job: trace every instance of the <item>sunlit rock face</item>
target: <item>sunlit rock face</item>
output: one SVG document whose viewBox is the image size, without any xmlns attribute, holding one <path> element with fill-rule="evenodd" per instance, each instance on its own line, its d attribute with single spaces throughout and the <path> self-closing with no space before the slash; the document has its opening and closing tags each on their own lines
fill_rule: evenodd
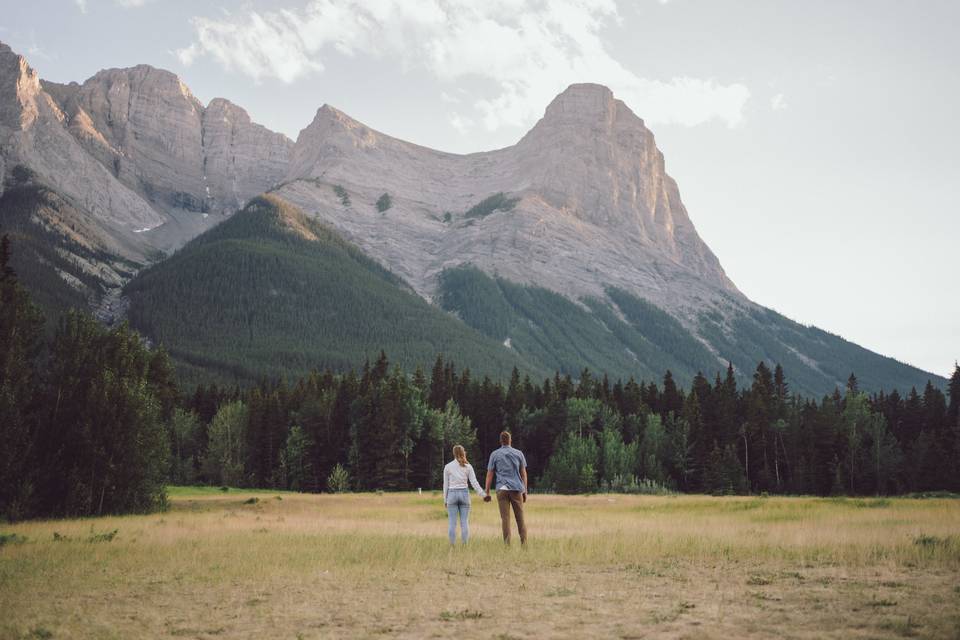
<svg viewBox="0 0 960 640">
<path fill-rule="evenodd" d="M 243 109 L 219 97 L 204 107 L 176 75 L 147 65 L 101 71 L 81 84 L 43 82 L 22 56 L 0 43 L 0 167 L 9 184 L 10 173 L 16 165 L 29 169 L 40 183 L 69 198 L 74 210 L 105 224 L 114 235 L 126 236 L 139 259 L 158 250 L 171 251 L 229 215 L 251 198 L 273 187 L 286 173 L 294 141 L 253 122 Z"/>
<path fill-rule="evenodd" d="M 23 58 L 4 45 L 0 44 L 0 155 L 2 159 L 4 184 L 9 184 L 15 167 L 26 167 L 51 188 L 70 198 L 73 203 L 99 221 L 129 231 L 163 224 L 165 216 L 147 203 L 137 194 L 121 183 L 69 133 L 66 116 L 57 101 L 43 89 L 39 77 Z"/>
</svg>

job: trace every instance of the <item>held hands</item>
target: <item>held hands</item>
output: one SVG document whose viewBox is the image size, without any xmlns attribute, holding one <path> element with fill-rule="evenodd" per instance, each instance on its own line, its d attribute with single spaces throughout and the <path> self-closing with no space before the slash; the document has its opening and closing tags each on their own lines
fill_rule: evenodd
<svg viewBox="0 0 960 640">
<path fill-rule="evenodd" d="M 491 497 L 489 493 L 490 492 L 487 492 L 483 499 L 484 502 L 490 502 L 492 498 Z"/>
</svg>

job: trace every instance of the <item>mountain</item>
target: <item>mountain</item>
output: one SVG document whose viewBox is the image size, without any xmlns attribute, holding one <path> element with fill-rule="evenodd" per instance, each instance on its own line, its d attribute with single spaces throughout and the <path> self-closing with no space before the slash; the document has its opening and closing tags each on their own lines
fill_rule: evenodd
<svg viewBox="0 0 960 640">
<path fill-rule="evenodd" d="M 653 135 L 636 115 L 605 86 L 578 83 L 560 94 L 547 108 L 543 117 L 516 145 L 491 152 L 460 155 L 431 150 L 377 132 L 330 106 L 323 106 L 297 139 L 287 175 L 274 192 L 329 224 L 412 285 L 418 293 L 457 314 L 471 326 L 509 345 L 534 366 L 577 375 L 584 366 L 613 375 L 659 378 L 668 367 L 687 384 L 698 370 L 710 374 L 732 362 L 742 382 L 748 380 L 759 360 L 783 363 L 797 391 L 818 395 L 830 392 L 855 371 L 865 389 L 908 388 L 943 379 L 867 350 L 821 330 L 800 325 L 747 299 L 733 284 L 693 226 Z M 391 207 L 381 211 L 376 202 L 387 193 Z"/>
<path fill-rule="evenodd" d="M 279 194 L 344 231 L 365 250 L 403 276 L 420 293 L 429 297 L 436 292 L 440 271 L 466 262 L 515 282 L 540 285 L 574 299 L 586 295 L 602 297 L 608 285 L 640 290 L 655 303 L 677 310 L 704 300 L 743 299 L 707 246 L 700 240 L 678 196 L 676 184 L 664 172 L 664 159 L 642 121 L 600 85 L 573 85 L 550 104 L 543 119 L 515 146 L 491 152 L 461 155 L 438 152 L 378 133 L 328 105 L 319 109 L 312 123 L 300 133 Z M 376 215 L 375 201 L 386 192 L 393 205 L 384 215 Z M 481 203 L 500 194 L 509 206 L 485 210 Z M 340 186 L 349 194 L 351 205 L 341 205 L 331 187 Z"/>
<path fill-rule="evenodd" d="M 97 307 L 110 307 L 119 293 L 119 288 L 139 269 L 229 216 L 238 206 L 276 183 L 285 173 L 293 142 L 252 122 L 244 110 L 220 98 L 203 107 L 174 74 L 147 66 L 102 71 L 82 84 L 60 84 L 42 81 L 25 59 L 0 42 L 0 225 L 25 250 L 14 262 L 46 308 L 55 313 L 79 302 Z"/>
<path fill-rule="evenodd" d="M 444 313 L 472 345 L 458 363 L 505 375 L 513 365 L 533 374 L 557 370 L 577 377 L 584 367 L 619 377 L 659 378 L 668 368 L 685 384 L 700 370 L 709 375 L 732 363 L 741 381 L 748 381 L 759 360 L 783 363 L 796 391 L 818 395 L 830 392 L 855 372 L 863 389 L 907 389 L 944 379 L 874 353 L 817 328 L 800 325 L 750 300 L 739 291 L 695 229 L 650 129 L 605 86 L 574 84 L 550 102 L 540 120 L 516 145 L 489 152 L 460 155 L 431 150 L 376 131 L 325 104 L 294 142 L 251 121 L 241 108 L 221 98 L 203 106 L 174 74 L 147 66 L 102 71 L 80 85 L 43 82 L 22 57 L 0 44 L 0 228 L 14 234 L 24 281 L 54 310 L 85 301 L 109 321 L 123 316 L 127 301 L 121 287 L 145 266 L 154 265 L 126 287 L 133 300 L 129 318 L 150 338 L 168 343 L 183 363 L 194 353 L 194 364 L 223 372 L 233 367 L 245 376 L 302 370 L 310 353 L 316 364 L 366 356 L 374 344 L 357 340 L 337 354 L 273 313 L 257 282 L 229 290 L 300 337 L 282 346 L 277 332 L 238 315 L 222 323 L 205 321 L 188 330 L 166 315 L 167 308 L 181 308 L 171 277 L 193 278 L 175 267 L 207 245 L 233 213 L 264 191 L 298 209 L 391 274 L 394 289 L 414 291 L 433 312 Z M 190 284 L 193 309 L 218 319 L 218 306 L 231 303 L 203 281 Z M 301 302 L 286 298 L 290 313 L 322 313 L 325 304 L 317 292 L 344 297 L 342 289 L 295 289 Z M 400 360 L 417 359 L 434 341 L 407 350 L 398 334 L 391 336 Z M 366 326 L 371 312 L 339 314 L 336 324 Z M 260 263 L 263 269 L 281 268 L 280 248 L 271 232 L 261 240 L 271 244 L 274 260 Z M 262 255 L 247 245 L 229 259 L 243 262 Z M 282 350 L 293 344 L 310 347 L 296 357 Z M 226 348 L 231 340 L 247 343 L 243 353 Z M 476 359 L 481 343 L 495 356 Z M 198 277 L 221 277 L 206 269 Z M 304 278 L 321 273 L 305 267 Z"/>
<path fill-rule="evenodd" d="M 417 364 L 429 369 L 439 352 L 481 374 L 499 375 L 515 366 L 542 375 L 544 370 L 532 371 L 515 353 L 426 302 L 395 276 L 331 230 L 274 195 L 253 198 L 245 208 L 220 225 L 193 240 L 169 258 L 142 271 L 125 288 L 130 300 L 129 318 L 133 326 L 169 348 L 185 379 L 197 381 L 214 377 L 227 382 L 255 383 L 260 377 L 303 376 L 315 368 L 349 369 L 366 359 L 374 362 L 382 348 L 396 362 L 413 369 Z"/>
</svg>

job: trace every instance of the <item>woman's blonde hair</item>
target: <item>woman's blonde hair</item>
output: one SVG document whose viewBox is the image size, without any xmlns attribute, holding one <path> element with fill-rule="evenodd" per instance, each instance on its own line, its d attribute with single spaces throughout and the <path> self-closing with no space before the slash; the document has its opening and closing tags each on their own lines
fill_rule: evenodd
<svg viewBox="0 0 960 640">
<path fill-rule="evenodd" d="M 453 453 L 454 457 L 459 463 L 461 467 L 465 467 L 468 463 L 466 453 L 464 447 L 460 445 L 455 445 L 453 448 Z"/>
</svg>

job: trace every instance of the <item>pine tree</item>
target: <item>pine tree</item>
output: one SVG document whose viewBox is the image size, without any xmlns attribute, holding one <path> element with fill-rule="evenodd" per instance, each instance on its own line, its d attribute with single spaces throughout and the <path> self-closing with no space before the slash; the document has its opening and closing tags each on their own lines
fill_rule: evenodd
<svg viewBox="0 0 960 640">
<path fill-rule="evenodd" d="M 846 387 L 847 394 L 853 394 L 855 395 L 859 393 L 859 384 L 857 379 L 855 375 L 851 372 L 847 382 Z"/>
<path fill-rule="evenodd" d="M 960 364 L 955 364 L 955 368 L 948 385 L 949 403 L 947 413 L 947 429 L 948 451 L 950 451 L 950 459 L 955 462 L 951 465 L 953 471 L 947 482 L 947 487 L 954 491 L 960 491 L 960 464 L 955 463 L 960 459 Z"/>
<path fill-rule="evenodd" d="M 170 419 L 179 399 L 179 391 L 177 387 L 173 366 L 168 354 L 162 347 L 152 352 L 148 367 L 147 380 L 160 405 L 161 418 L 166 421 Z"/>
<path fill-rule="evenodd" d="M 665 419 L 671 412 L 678 416 L 682 408 L 682 401 L 671 371 L 668 370 L 664 375 L 660 409 L 661 416 Z"/>
<path fill-rule="evenodd" d="M 957 426 L 960 421 L 960 364 L 955 363 L 955 369 L 948 384 L 949 405 L 947 411 L 947 426 L 952 428 Z"/>
<path fill-rule="evenodd" d="M 451 394 L 451 390 L 446 387 L 446 372 L 442 353 L 438 355 L 432 370 L 428 398 L 428 402 L 429 406 L 435 409 L 440 409 L 444 407 Z"/>
<path fill-rule="evenodd" d="M 11 252 L 9 239 L 5 234 L 0 241 L 0 515 L 14 519 L 27 515 L 31 498 L 31 489 L 36 468 L 33 458 L 38 426 L 36 419 L 39 377 L 37 362 L 42 347 L 43 319 L 38 307 L 33 304 L 25 290 L 20 286 L 9 263 Z"/>
</svg>

